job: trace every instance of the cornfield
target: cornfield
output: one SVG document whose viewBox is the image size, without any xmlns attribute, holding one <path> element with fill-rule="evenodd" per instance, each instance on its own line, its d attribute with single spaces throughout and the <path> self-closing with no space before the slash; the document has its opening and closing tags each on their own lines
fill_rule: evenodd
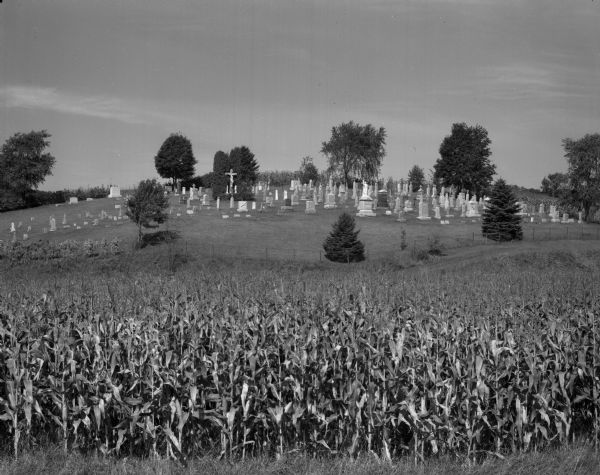
<svg viewBox="0 0 600 475">
<path fill-rule="evenodd" d="M 106 454 L 183 458 L 210 453 L 233 459 L 265 454 L 275 456 L 294 451 L 315 454 L 356 454 L 370 452 L 385 459 L 409 455 L 419 461 L 436 454 L 477 457 L 536 449 L 582 437 L 599 439 L 599 313 L 598 272 L 527 273 L 485 272 L 462 274 L 415 273 L 409 279 L 398 272 L 332 271 L 305 274 L 290 268 L 282 275 L 270 270 L 196 270 L 173 277 L 143 273 L 65 277 L 61 280 L 3 281 L 0 286 L 0 442 L 14 454 L 38 444 L 59 443 L 67 450 L 95 451 Z"/>
</svg>

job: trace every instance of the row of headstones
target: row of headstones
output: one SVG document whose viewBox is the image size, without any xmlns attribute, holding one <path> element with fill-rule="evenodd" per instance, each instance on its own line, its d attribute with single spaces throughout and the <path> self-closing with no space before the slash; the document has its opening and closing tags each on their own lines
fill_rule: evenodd
<svg viewBox="0 0 600 475">
<path fill-rule="evenodd" d="M 118 215 L 113 215 L 109 214 L 104 210 L 102 210 L 99 217 L 95 217 L 90 213 L 86 211 L 84 218 L 80 213 L 77 218 L 82 219 L 82 227 L 75 222 L 71 226 L 68 222 L 66 212 L 63 216 L 62 223 L 62 228 L 65 229 L 71 228 L 79 230 L 88 225 L 97 226 L 101 220 L 120 221 L 129 219 L 126 215 L 122 215 L 121 209 L 121 205 L 115 205 L 115 208 L 119 209 Z M 57 224 L 55 216 L 50 216 L 48 220 L 48 227 L 42 227 L 42 233 L 44 234 L 57 231 Z M 23 223 L 19 221 L 16 227 L 14 222 L 11 222 L 9 230 L 13 242 L 17 240 L 18 230 L 23 227 Z M 23 234 L 23 240 L 28 240 L 29 236 L 32 231 L 32 226 L 28 225 L 26 230 Z M 29 220 L 33 223 L 36 219 L 32 216 Z"/>
</svg>

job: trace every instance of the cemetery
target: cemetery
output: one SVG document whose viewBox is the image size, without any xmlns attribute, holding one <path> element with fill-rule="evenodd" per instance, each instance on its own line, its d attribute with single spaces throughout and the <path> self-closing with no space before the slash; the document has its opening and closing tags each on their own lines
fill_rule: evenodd
<svg viewBox="0 0 600 475">
<path fill-rule="evenodd" d="M 340 452 L 349 461 L 368 453 L 395 466 L 423 456 L 414 464 L 451 457 L 474 464 L 488 462 L 481 453 L 505 455 L 551 449 L 550 439 L 595 438 L 590 406 L 581 404 L 588 393 L 579 389 L 587 383 L 596 391 L 597 350 L 589 341 L 600 337 L 596 322 L 600 306 L 600 225 L 572 216 L 555 201 L 514 201 L 504 180 L 496 180 L 489 197 L 423 182 L 417 189 L 406 179 L 379 184 L 357 179 L 350 187 L 333 179 L 302 182 L 295 178 L 281 187 L 257 179 L 249 189 L 233 168 L 227 168 L 221 190 L 193 185 L 165 189 L 155 180 L 143 180 L 133 191 L 112 184 L 106 197 L 82 200 L 70 196 L 66 202 L 0 213 L 0 338 L 8 404 L 0 388 L 0 451 L 20 456 L 49 438 L 70 461 L 69 449 L 78 447 L 85 462 L 90 453 L 104 453 L 104 464 L 130 457 L 139 465 L 145 459 L 200 462 L 205 458 L 245 464 L 247 460 L 283 460 L 294 452 L 303 460 L 335 461 Z M 163 211 L 144 222 L 137 213 L 149 203 Z M 52 350 L 40 349 L 39 341 L 53 341 Z M 537 402 L 543 393 L 547 412 Z M 477 409 L 465 413 L 466 401 Z M 500 227 L 493 214 L 503 216 Z"/>
<path fill-rule="evenodd" d="M 68 2 L 0 1 L 2 52 L 0 97 L 0 474 L 274 474 L 551 475 L 600 473 L 600 82 L 598 78 L 600 2 L 362 1 Z"/>
<path fill-rule="evenodd" d="M 169 193 L 168 224 L 163 226 L 177 231 L 191 253 L 195 250 L 201 255 L 225 255 L 232 251 L 239 257 L 261 259 L 267 254 L 270 259 L 283 258 L 304 261 L 322 261 L 322 243 L 332 223 L 341 212 L 348 212 L 355 215 L 365 243 L 368 258 L 385 260 L 399 253 L 400 234 L 403 229 L 409 246 L 421 247 L 434 238 L 441 242 L 447 251 L 491 243 L 481 235 L 481 217 L 486 205 L 486 198 L 428 186 L 415 192 L 409 192 L 409 183 L 399 179 L 395 189 L 377 190 L 365 183 L 357 182 L 351 190 L 345 190 L 343 185 L 334 186 L 331 180 L 324 185 L 301 184 L 293 179 L 288 187 L 270 187 L 267 183 L 254 185 L 254 201 L 212 200 L 210 189 L 182 189 L 181 194 Z M 113 185 L 108 198 L 79 202 L 75 199 L 66 204 L 0 213 L 0 242 L 43 240 L 121 240 L 123 249 L 132 249 L 132 224 L 125 213 L 127 194 L 122 196 L 119 187 Z M 556 206 L 540 204 L 535 210 L 523 205 L 519 214 L 522 218 L 524 240 L 599 239 L 598 226 L 582 223 L 581 218 L 559 213 Z M 229 186 L 234 187 L 234 175 L 229 177 Z"/>
</svg>

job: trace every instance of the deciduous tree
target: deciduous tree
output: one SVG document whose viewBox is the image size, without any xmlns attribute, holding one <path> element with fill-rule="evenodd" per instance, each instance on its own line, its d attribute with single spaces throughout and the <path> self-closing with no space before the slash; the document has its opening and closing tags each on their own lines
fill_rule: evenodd
<svg viewBox="0 0 600 475">
<path fill-rule="evenodd" d="M 423 184 L 425 176 L 423 169 L 417 165 L 414 165 L 411 169 L 408 174 L 408 179 L 411 184 L 412 192 L 418 191 Z"/>
<path fill-rule="evenodd" d="M 561 197 L 568 190 L 569 184 L 569 178 L 568 174 L 564 173 L 552 173 L 543 178 L 541 185 L 541 191 L 547 194 L 552 197 Z"/>
<path fill-rule="evenodd" d="M 588 220 L 590 216 L 590 212 L 593 207 L 600 206 L 600 134 L 596 133 L 594 134 L 587 134 L 582 138 L 575 140 L 568 138 L 563 139 L 563 145 L 568 163 L 569 191 L 566 197 L 568 201 L 582 209 L 584 220 Z"/>
<path fill-rule="evenodd" d="M 173 133 L 162 144 L 155 158 L 155 166 L 159 175 L 164 178 L 171 179 L 175 187 L 178 180 L 187 179 L 194 177 L 194 167 L 196 160 L 193 154 L 191 141 L 180 133 Z"/>
<path fill-rule="evenodd" d="M 329 141 L 323 142 L 321 151 L 329 160 L 329 172 L 337 175 L 346 185 L 355 179 L 371 181 L 377 179 L 385 154 L 386 134 L 385 128 L 381 127 L 377 130 L 370 124 L 362 126 L 351 121 L 333 127 Z"/>
<path fill-rule="evenodd" d="M 319 176 L 319 172 L 317 168 L 314 164 L 312 157 L 307 156 L 302 159 L 300 168 L 298 173 L 300 182 L 304 184 L 309 183 L 312 179 L 313 183 L 317 181 Z"/>
<path fill-rule="evenodd" d="M 138 227 L 138 245 L 141 245 L 143 241 L 143 228 L 148 228 L 166 221 L 168 217 L 166 210 L 169 206 L 167 197 L 164 188 L 155 180 L 146 179 L 140 182 L 130 198 L 126 202 L 127 207 L 126 214 Z"/>
<path fill-rule="evenodd" d="M 452 127 L 451 134 L 443 139 L 439 149 L 440 157 L 434 165 L 434 181 L 442 186 L 448 187 L 453 186 L 459 190 L 466 190 L 476 194 L 481 195 L 487 192 L 495 173 L 495 166 L 490 159 L 491 152 L 490 148 L 491 142 L 486 129 L 480 125 L 470 126 L 464 123 L 454 123 Z"/>
<path fill-rule="evenodd" d="M 21 196 L 28 191 L 37 188 L 51 172 L 55 162 L 55 158 L 45 151 L 50 144 L 48 139 L 52 136 L 45 130 L 26 133 L 17 133 L 7 139 L 0 149 L 0 189 Z"/>
</svg>

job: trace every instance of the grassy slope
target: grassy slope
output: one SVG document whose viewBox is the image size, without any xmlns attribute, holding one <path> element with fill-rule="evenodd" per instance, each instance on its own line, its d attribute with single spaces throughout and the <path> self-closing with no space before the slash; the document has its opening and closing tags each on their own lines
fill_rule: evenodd
<svg viewBox="0 0 600 475">
<path fill-rule="evenodd" d="M 184 213 L 184 206 L 176 204 L 176 199 L 172 198 L 173 213 L 170 220 L 162 227 L 181 233 L 181 246 L 187 248 L 188 253 L 206 256 L 213 255 L 267 256 L 271 259 L 289 259 L 314 262 L 319 260 L 323 242 L 340 212 L 345 211 L 355 213 L 351 200 L 345 209 L 325 210 L 320 206 L 316 215 L 305 215 L 301 205 L 292 213 L 279 216 L 275 207 L 262 213 L 250 210 L 251 218 L 246 217 L 223 219 L 222 214 L 232 214 L 227 206 L 220 210 L 206 209 L 191 217 Z M 0 214 L 0 240 L 10 240 L 10 223 L 23 223 L 18 233 L 19 237 L 31 226 L 30 239 L 50 239 L 60 241 L 70 239 L 83 240 L 88 239 L 97 240 L 118 237 L 124 241 L 123 248 L 131 248 L 136 236 L 135 224 L 124 221 L 101 221 L 98 227 L 92 227 L 90 217 L 88 226 L 80 230 L 62 227 L 63 214 L 67 216 L 68 224 L 78 223 L 82 227 L 86 212 L 96 216 L 103 210 L 116 216 L 115 204 L 123 202 L 111 199 L 101 199 L 75 205 L 49 206 Z M 365 243 L 368 259 L 386 259 L 399 252 L 401 230 L 406 231 L 406 242 L 409 247 L 425 245 L 429 239 L 436 237 L 448 249 L 482 244 L 480 222 L 456 217 L 450 219 L 451 225 L 442 225 L 435 219 L 423 222 L 416 219 L 416 213 L 407 213 L 407 223 L 398 223 L 395 216 L 385 216 L 380 209 L 378 217 L 357 219 L 357 225 L 360 230 L 359 238 Z M 557 238 L 600 239 L 600 226 L 591 224 L 536 224 L 524 223 L 524 236 L 526 241 Z M 55 233 L 42 234 L 42 228 L 47 226 L 50 215 L 55 215 L 58 229 Z M 182 214 L 176 217 L 179 210 Z"/>
</svg>

